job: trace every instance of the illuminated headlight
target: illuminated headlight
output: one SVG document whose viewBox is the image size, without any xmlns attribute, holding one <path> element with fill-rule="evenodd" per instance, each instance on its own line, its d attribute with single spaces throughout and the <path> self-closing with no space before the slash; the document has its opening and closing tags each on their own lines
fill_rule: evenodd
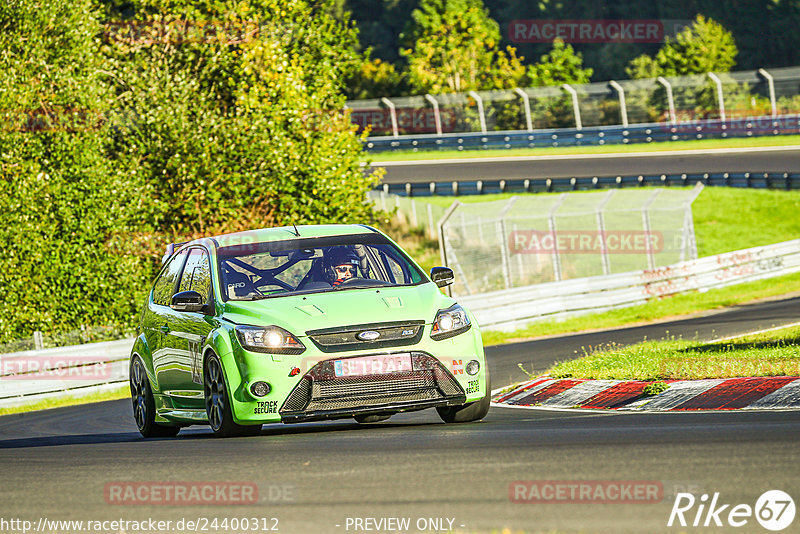
<svg viewBox="0 0 800 534">
<path fill-rule="evenodd" d="M 263 327 L 243 326 L 236 326 L 235 330 L 237 337 L 243 348 L 251 351 L 268 353 L 283 354 L 300 354 L 305 350 L 305 346 L 293 335 L 287 331 L 276 326 Z"/>
<path fill-rule="evenodd" d="M 459 334 L 468 330 L 472 326 L 464 309 L 457 304 L 447 309 L 438 311 L 433 323 L 431 335 L 431 339 L 438 340 L 445 339 Z"/>
</svg>

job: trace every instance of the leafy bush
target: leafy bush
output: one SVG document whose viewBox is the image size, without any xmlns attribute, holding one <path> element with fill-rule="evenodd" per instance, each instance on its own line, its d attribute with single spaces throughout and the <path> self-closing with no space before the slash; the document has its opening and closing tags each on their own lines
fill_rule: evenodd
<svg viewBox="0 0 800 534">
<path fill-rule="evenodd" d="M 23 0 L 0 8 L 0 62 L 4 75 L 0 81 L 0 106 L 7 126 L 0 133 L 0 171 L 7 186 L 0 192 L 0 231 L 6 246 L 0 261 L 0 294 L 6 309 L 0 320 L 0 339 L 28 337 L 33 330 L 66 331 L 85 325 L 131 325 L 167 242 L 256 227 L 321 222 L 372 222 L 376 216 L 364 195 L 378 177 L 364 174 L 360 165 L 361 145 L 345 111 L 342 83 L 358 65 L 353 27 L 332 17 L 334 2 L 245 1 L 234 4 L 143 0 L 94 11 L 90 0 L 48 3 Z"/>
</svg>

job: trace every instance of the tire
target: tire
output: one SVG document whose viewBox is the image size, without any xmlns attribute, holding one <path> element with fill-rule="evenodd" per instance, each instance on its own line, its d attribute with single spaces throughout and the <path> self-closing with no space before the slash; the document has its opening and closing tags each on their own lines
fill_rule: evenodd
<svg viewBox="0 0 800 534">
<path fill-rule="evenodd" d="M 487 364 L 485 369 L 486 391 L 485 397 L 479 400 L 464 404 L 465 405 L 442 407 L 436 409 L 441 419 L 446 423 L 460 423 L 476 421 L 482 419 L 488 414 L 491 401 L 491 383 Z"/>
<path fill-rule="evenodd" d="M 367 415 L 357 415 L 353 418 L 360 424 L 374 423 L 382 421 L 387 420 L 391 417 L 391 414 L 371 414 Z"/>
<path fill-rule="evenodd" d="M 131 363 L 129 379 L 134 419 L 141 435 L 146 438 L 157 437 L 175 437 L 179 432 L 181 427 L 172 425 L 163 425 L 155 422 L 155 406 L 151 388 L 144 365 L 139 357 L 135 357 Z"/>
<path fill-rule="evenodd" d="M 253 436 L 261 433 L 262 424 L 250 425 L 238 425 L 233 419 L 230 400 L 227 389 L 221 363 L 217 355 L 212 353 L 206 360 L 204 378 L 204 398 L 209 424 L 216 437 Z"/>
</svg>

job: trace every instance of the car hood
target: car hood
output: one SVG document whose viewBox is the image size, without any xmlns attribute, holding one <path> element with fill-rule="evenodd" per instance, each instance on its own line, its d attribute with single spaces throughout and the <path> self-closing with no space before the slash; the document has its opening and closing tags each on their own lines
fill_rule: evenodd
<svg viewBox="0 0 800 534">
<path fill-rule="evenodd" d="M 286 329 L 298 336 L 304 336 L 306 331 L 352 325 L 411 320 L 421 320 L 431 324 L 437 310 L 451 306 L 455 301 L 443 294 L 434 283 L 427 283 L 415 286 L 352 289 L 240 302 L 229 301 L 225 303 L 223 318 L 235 323 L 259 326 L 275 325 Z"/>
</svg>

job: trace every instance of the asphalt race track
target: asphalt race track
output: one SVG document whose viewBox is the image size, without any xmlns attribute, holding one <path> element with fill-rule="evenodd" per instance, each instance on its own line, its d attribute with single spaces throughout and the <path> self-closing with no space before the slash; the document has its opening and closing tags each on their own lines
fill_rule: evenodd
<svg viewBox="0 0 800 534">
<path fill-rule="evenodd" d="M 778 488 L 800 499 L 800 411 L 758 413 L 748 412 L 632 414 L 531 410 L 494 407 L 483 423 L 444 425 L 432 411 L 395 416 L 387 422 L 361 426 L 349 421 L 267 426 L 259 437 L 222 440 L 213 438 L 208 427 L 185 428 L 178 438 L 143 440 L 135 430 L 129 401 L 122 400 L 0 418 L 0 520 L 21 519 L 134 520 L 261 517 L 276 518 L 279 532 L 385 532 L 389 530 L 354 528 L 356 518 L 408 518 L 413 532 L 419 525 L 438 532 L 428 520 L 441 518 L 457 532 L 487 532 L 508 527 L 514 532 L 766 532 L 751 516 L 744 527 L 666 528 L 677 491 L 712 495 L 719 491 L 719 503 L 754 505 L 763 492 Z M 574 356 L 581 346 L 613 342 L 627 343 L 667 335 L 710 338 L 795 322 L 800 314 L 800 298 L 747 306 L 703 317 L 657 325 L 521 343 L 487 350 L 496 387 L 521 377 L 517 363 L 542 371 L 550 362 Z M 258 485 L 258 504 L 181 506 L 108 504 L 103 494 L 107 484 L 122 481 L 247 481 Z M 588 502 L 511 503 L 508 490 L 515 481 L 599 481 L 627 484 L 648 483 L 663 488 L 654 502 L 625 504 Z M 690 526 L 698 506 L 685 514 Z M 726 522 L 729 506 L 720 519 Z"/>
<path fill-rule="evenodd" d="M 581 156 L 553 156 L 474 158 L 462 161 L 447 160 L 441 161 L 374 163 L 375 167 L 385 166 L 387 172 L 382 182 L 389 183 L 489 180 L 536 179 L 602 176 L 729 172 L 777 173 L 800 172 L 800 149 L 769 148 L 750 151 L 746 149 L 698 152 L 692 153 L 683 152 L 653 153 L 644 155 L 628 154 L 616 154 Z M 380 162 L 380 153 L 372 155 L 373 161 Z"/>
</svg>

